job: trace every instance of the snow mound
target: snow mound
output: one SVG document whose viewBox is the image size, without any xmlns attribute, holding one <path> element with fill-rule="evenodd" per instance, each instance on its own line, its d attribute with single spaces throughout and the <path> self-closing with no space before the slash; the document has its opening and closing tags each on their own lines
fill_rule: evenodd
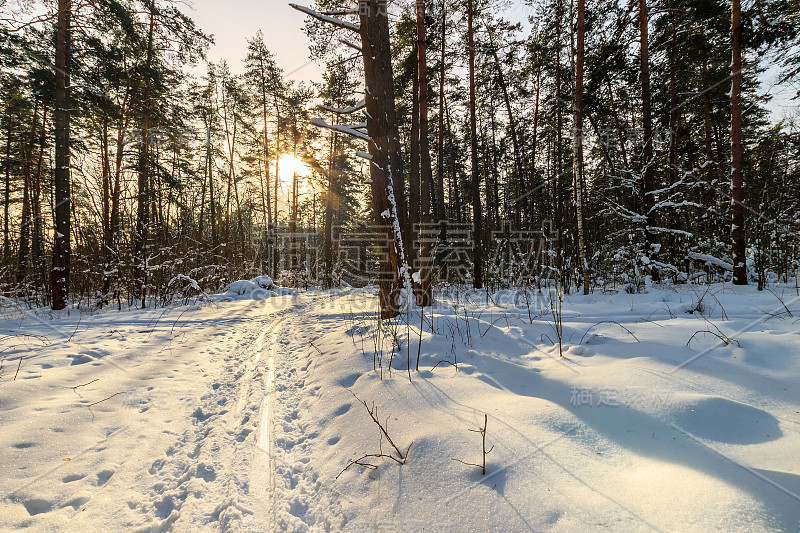
<svg viewBox="0 0 800 533">
<path fill-rule="evenodd" d="M 756 444 L 775 440 L 783 436 L 779 421 L 771 414 L 761 409 L 721 397 L 706 397 L 694 398 L 686 402 L 678 402 L 672 407 L 676 424 L 682 429 L 691 433 L 697 437 L 711 441 L 742 445 L 749 444 Z"/>
<path fill-rule="evenodd" d="M 238 280 L 229 284 L 223 296 L 226 299 L 249 299 L 260 300 L 276 296 L 285 295 L 295 293 L 292 289 L 278 287 L 269 276 L 263 275 L 249 280 Z"/>
<path fill-rule="evenodd" d="M 251 293 L 259 287 L 253 282 L 248 280 L 240 280 L 233 282 L 229 285 L 225 295 L 237 296 L 246 295 Z"/>
</svg>

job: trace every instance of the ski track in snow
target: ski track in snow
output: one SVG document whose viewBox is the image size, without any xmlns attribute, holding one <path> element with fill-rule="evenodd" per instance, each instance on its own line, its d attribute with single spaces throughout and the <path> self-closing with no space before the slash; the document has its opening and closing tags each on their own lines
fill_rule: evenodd
<svg viewBox="0 0 800 533">
<path fill-rule="evenodd" d="M 268 500 L 270 487 L 261 481 L 270 477 L 259 475 L 259 471 L 269 472 L 269 462 L 265 452 L 269 448 L 258 442 L 257 435 L 264 435 L 262 405 L 267 392 L 267 382 L 272 354 L 262 361 L 261 356 L 269 346 L 264 346 L 263 339 L 282 324 L 284 309 L 255 320 L 261 330 L 255 341 L 251 340 L 255 332 L 251 331 L 242 335 L 244 341 L 222 357 L 222 370 L 214 379 L 210 390 L 201 398 L 202 402 L 191 414 L 192 425 L 178 436 L 162 457 L 155 459 L 149 469 L 153 480 L 148 493 L 150 501 L 155 501 L 155 513 L 148 505 L 138 506 L 140 511 L 157 519 L 140 526 L 139 531 L 191 530 L 205 528 L 240 531 L 248 522 L 250 531 L 269 531 L 263 502 Z M 275 320 L 264 328 L 264 321 Z M 181 522 L 183 515 L 189 523 Z"/>
<path fill-rule="evenodd" d="M 272 314 L 254 342 L 247 343 L 225 357 L 223 375 L 211 386 L 214 390 L 192 414 L 194 425 L 169 448 L 165 457 L 154 461 L 150 472 L 160 479 L 151 486 L 150 497 L 156 499 L 156 516 L 164 520 L 147 526 L 141 531 L 162 531 L 184 525 L 177 522 L 197 480 L 219 485 L 214 497 L 205 496 L 203 500 L 220 502 L 212 509 L 190 509 L 186 514 L 191 517 L 203 517 L 206 522 L 190 524 L 189 529 L 210 525 L 225 531 L 337 531 L 331 524 L 343 524 L 343 519 L 335 513 L 335 498 L 325 494 L 320 476 L 311 464 L 311 442 L 318 435 L 308 432 L 307 406 L 320 398 L 319 386 L 306 389 L 306 378 L 313 370 L 312 347 L 302 341 L 309 339 L 315 328 L 304 321 L 304 309 L 313 307 L 314 297 L 305 297 Z M 228 456 L 227 464 L 218 464 L 215 455 Z M 232 448 L 232 453 L 218 453 L 225 447 Z M 192 498 L 195 507 L 202 504 Z"/>
<path fill-rule="evenodd" d="M 316 531 L 340 531 L 346 521 L 338 504 L 338 496 L 330 487 L 331 480 L 322 480 L 321 475 L 312 463 L 313 445 L 320 435 L 317 430 L 321 421 L 309 419 L 309 407 L 316 402 L 324 400 L 320 385 L 312 385 L 308 383 L 316 368 L 313 340 L 320 332 L 309 312 L 320 297 L 312 297 L 295 308 L 295 313 L 273 335 L 275 358 L 275 385 L 270 404 L 272 408 L 273 447 L 274 493 L 272 500 L 275 531 L 299 532 L 311 530 Z"/>
</svg>

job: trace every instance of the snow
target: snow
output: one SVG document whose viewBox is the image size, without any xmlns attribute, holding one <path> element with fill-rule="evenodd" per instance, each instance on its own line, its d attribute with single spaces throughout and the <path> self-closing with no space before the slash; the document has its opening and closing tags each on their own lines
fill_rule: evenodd
<svg viewBox="0 0 800 533">
<path fill-rule="evenodd" d="M 288 4 L 294 9 L 325 22 L 327 22 L 341 28 L 350 30 L 356 32 L 360 32 L 360 26 L 343 20 L 336 17 L 317 12 L 310 8 L 292 3 Z M 344 12 L 344 14 L 348 14 L 348 12 Z"/>
<path fill-rule="evenodd" d="M 365 108 L 366 104 L 365 99 L 361 99 L 356 105 L 342 108 L 334 108 L 330 106 L 324 105 L 320 107 L 323 109 L 329 111 L 336 114 L 350 114 L 356 112 Z"/>
<path fill-rule="evenodd" d="M 710 255 L 697 252 L 688 252 L 688 257 L 695 260 L 702 261 L 707 265 L 715 266 L 724 270 L 729 271 L 733 271 L 733 265 L 730 263 L 717 258 Z"/>
<path fill-rule="evenodd" d="M 229 284 L 226 291 L 223 296 L 224 300 L 237 299 L 263 299 L 279 295 L 285 295 L 295 293 L 292 289 L 281 288 L 276 286 L 270 277 L 263 275 L 250 280 L 238 280 Z"/>
<path fill-rule="evenodd" d="M 169 286 L 176 281 L 180 280 L 185 281 L 195 290 L 199 292 L 203 292 L 196 280 L 182 274 L 178 274 L 169 281 L 167 285 Z M 110 271 L 105 274 L 108 275 L 114 273 L 114 271 Z"/>
<path fill-rule="evenodd" d="M 102 313 L 21 311 L 5 298 L 0 328 L 0 425 L 0 531 L 459 531 L 794 531 L 800 519 L 800 390 L 800 300 L 793 286 L 773 286 L 774 293 L 730 285 L 651 287 L 646 294 L 566 295 L 563 302 L 564 357 L 559 357 L 548 301 L 530 292 L 532 324 L 522 293 L 438 292 L 435 308 L 415 309 L 380 329 L 375 317 L 376 288 L 282 293 L 267 276 L 236 282 L 201 305 Z M 366 454 L 388 454 L 392 449 L 355 395 L 377 409 L 391 439 L 403 453 L 411 445 L 405 464 L 374 457 L 363 460 L 377 468 L 346 465 Z M 487 474 L 459 462 L 481 463 L 481 427 L 487 414 Z M 252 297 L 259 290 L 276 292 L 270 299 Z M 420 371 L 414 370 L 419 346 Z"/>
<path fill-rule="evenodd" d="M 355 125 L 329 124 L 322 118 L 311 118 L 310 123 L 315 126 L 332 130 L 347 134 L 362 140 L 370 141 L 371 137 L 365 133 L 358 130 L 365 127 L 365 123 L 360 123 Z"/>
</svg>

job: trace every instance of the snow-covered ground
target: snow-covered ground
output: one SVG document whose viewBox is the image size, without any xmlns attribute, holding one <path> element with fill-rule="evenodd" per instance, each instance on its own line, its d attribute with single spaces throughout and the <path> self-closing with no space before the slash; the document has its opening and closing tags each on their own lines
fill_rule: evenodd
<svg viewBox="0 0 800 533">
<path fill-rule="evenodd" d="M 6 311 L 0 325 L 2 367 L 0 397 L 0 531 L 455 531 L 798 531 L 800 518 L 800 301 L 793 287 L 777 288 L 775 293 L 723 286 L 651 290 L 646 294 L 567 295 L 563 304 L 563 357 L 559 357 L 555 324 L 548 304 L 533 304 L 531 322 L 526 304 L 512 294 L 454 293 L 440 296 L 436 309 L 414 310 L 391 326 L 376 322 L 374 289 L 288 294 L 271 290 L 253 297 L 249 287 L 202 305 L 92 314 Z M 482 463 L 481 432 L 486 414 L 486 472 L 464 463 Z M 371 408 L 399 450 L 389 445 L 360 398 Z"/>
</svg>

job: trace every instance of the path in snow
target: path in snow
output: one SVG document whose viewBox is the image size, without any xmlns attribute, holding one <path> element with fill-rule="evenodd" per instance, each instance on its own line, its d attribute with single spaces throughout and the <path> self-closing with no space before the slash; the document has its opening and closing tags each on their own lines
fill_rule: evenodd
<svg viewBox="0 0 800 533">
<path fill-rule="evenodd" d="M 281 326 L 289 308 L 273 310 L 288 301 L 284 296 L 267 307 L 248 302 L 231 302 L 216 306 L 109 313 L 50 321 L 31 314 L 2 322 L 4 332 L 46 335 L 50 345 L 29 344 L 8 352 L 26 356 L 17 380 L 5 374 L 0 385 L 0 446 L 2 458 L 0 484 L 0 529 L 86 530 L 188 531 L 253 524 L 252 530 L 271 531 L 267 453 L 256 442 L 260 411 L 268 388 L 270 357 L 258 361 L 253 350 L 260 333 L 263 339 Z"/>
</svg>

